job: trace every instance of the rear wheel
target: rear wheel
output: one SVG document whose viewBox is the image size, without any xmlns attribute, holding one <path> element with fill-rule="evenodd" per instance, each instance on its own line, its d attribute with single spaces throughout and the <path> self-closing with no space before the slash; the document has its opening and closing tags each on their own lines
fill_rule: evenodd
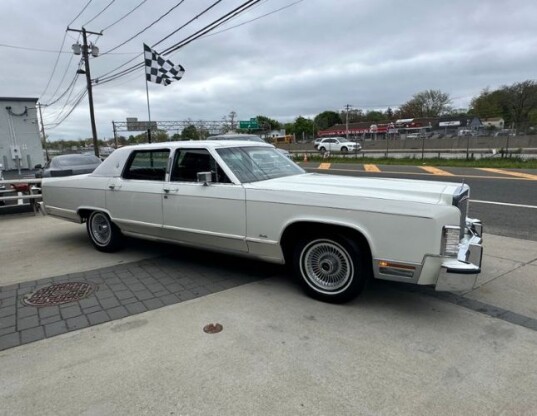
<svg viewBox="0 0 537 416">
<path fill-rule="evenodd" d="M 92 243 L 97 250 L 105 252 L 113 252 L 118 250 L 121 248 L 123 240 L 123 236 L 118 228 L 110 219 L 106 213 L 98 211 L 93 211 L 90 215 L 87 221 L 87 231 Z"/>
<path fill-rule="evenodd" d="M 295 273 L 299 278 L 305 292 L 312 297 L 326 302 L 339 303 L 350 301 L 360 294 L 371 276 L 371 269 L 366 253 L 357 243 L 341 235 L 323 235 L 304 239 L 298 242 L 294 251 L 293 263 Z"/>
</svg>

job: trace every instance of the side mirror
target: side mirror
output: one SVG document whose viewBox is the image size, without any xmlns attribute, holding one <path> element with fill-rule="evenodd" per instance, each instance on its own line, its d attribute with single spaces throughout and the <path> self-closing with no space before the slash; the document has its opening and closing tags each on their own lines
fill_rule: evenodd
<svg viewBox="0 0 537 416">
<path fill-rule="evenodd" d="M 208 186 L 211 182 L 212 184 L 212 173 L 210 172 L 198 172 L 197 175 L 197 181 L 199 182 L 203 182 L 204 187 L 205 186 Z"/>
<path fill-rule="evenodd" d="M 40 164 L 38 164 L 34 166 L 34 169 L 42 169 L 42 165 Z"/>
</svg>

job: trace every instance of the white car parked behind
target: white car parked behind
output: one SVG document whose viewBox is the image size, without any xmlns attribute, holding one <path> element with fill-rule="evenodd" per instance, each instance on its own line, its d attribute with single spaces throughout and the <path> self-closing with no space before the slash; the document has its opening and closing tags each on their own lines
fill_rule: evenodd
<svg viewBox="0 0 537 416">
<path fill-rule="evenodd" d="M 329 152 L 338 152 L 345 153 L 359 151 L 361 150 L 361 145 L 354 142 L 348 141 L 344 138 L 336 137 L 326 138 L 321 141 L 318 146 L 318 150 L 322 153 Z"/>
</svg>

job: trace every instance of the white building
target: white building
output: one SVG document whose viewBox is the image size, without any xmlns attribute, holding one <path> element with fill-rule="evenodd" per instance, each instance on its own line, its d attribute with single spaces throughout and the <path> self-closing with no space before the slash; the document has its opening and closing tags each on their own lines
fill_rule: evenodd
<svg viewBox="0 0 537 416">
<path fill-rule="evenodd" d="M 36 164 L 44 164 L 43 150 L 40 138 L 36 104 L 37 104 L 38 98 L 4 97 L 0 97 L 0 163 L 4 165 L 4 170 L 12 170 L 20 168 L 25 169 L 33 169 Z"/>
</svg>

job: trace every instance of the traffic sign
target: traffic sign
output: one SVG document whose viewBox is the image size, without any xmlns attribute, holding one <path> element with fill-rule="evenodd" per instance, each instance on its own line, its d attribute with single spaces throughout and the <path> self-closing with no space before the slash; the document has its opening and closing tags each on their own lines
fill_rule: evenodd
<svg viewBox="0 0 537 416">
<path fill-rule="evenodd" d="M 258 129 L 259 127 L 258 123 L 256 118 L 251 118 L 250 120 L 246 121 L 239 121 L 239 128 L 242 129 Z"/>
</svg>

